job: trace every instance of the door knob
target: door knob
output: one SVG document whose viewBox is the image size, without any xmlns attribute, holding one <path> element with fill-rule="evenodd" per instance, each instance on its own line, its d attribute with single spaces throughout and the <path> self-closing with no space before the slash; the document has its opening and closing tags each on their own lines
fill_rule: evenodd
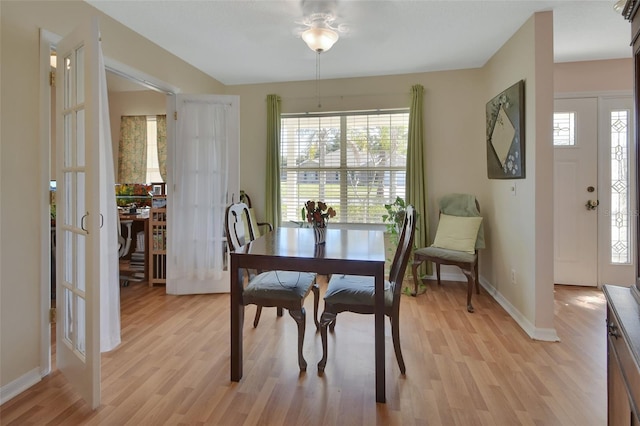
<svg viewBox="0 0 640 426">
<path fill-rule="evenodd" d="M 595 210 L 599 204 L 599 200 L 588 200 L 586 204 L 585 205 L 588 211 L 589 210 Z"/>
</svg>

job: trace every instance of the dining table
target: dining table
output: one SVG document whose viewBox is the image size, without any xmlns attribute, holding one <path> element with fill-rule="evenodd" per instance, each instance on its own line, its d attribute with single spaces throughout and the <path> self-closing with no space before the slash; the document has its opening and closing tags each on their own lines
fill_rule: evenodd
<svg viewBox="0 0 640 426">
<path fill-rule="evenodd" d="M 375 277 L 374 317 L 375 353 L 375 374 L 376 402 L 385 403 L 385 338 L 384 315 L 384 284 L 385 264 L 384 231 L 374 230 L 327 228 L 325 244 L 315 244 L 313 228 L 279 227 L 230 253 L 231 360 L 231 381 L 239 382 L 243 375 L 243 340 L 244 306 L 242 299 L 244 269 L 297 271 L 312 272 L 323 275 L 340 274 L 371 276 Z"/>
</svg>

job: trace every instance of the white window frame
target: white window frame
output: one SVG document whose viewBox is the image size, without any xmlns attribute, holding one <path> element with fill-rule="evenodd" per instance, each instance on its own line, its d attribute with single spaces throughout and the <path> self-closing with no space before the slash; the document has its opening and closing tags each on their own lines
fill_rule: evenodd
<svg viewBox="0 0 640 426">
<path fill-rule="evenodd" d="M 280 208 L 283 223 L 302 221 L 301 210 L 307 199 L 322 200 L 338 211 L 338 217 L 331 219 L 331 223 L 346 224 L 382 224 L 382 216 L 386 211 L 383 205 L 391 203 L 399 196 L 404 199 L 406 188 L 406 156 L 408 144 L 408 131 L 409 109 L 361 111 L 351 111 L 324 113 L 309 113 L 281 114 L 281 146 L 280 183 L 282 202 Z M 389 163 L 382 166 L 371 166 L 374 151 L 358 151 L 362 156 L 360 165 L 353 166 L 353 157 L 349 155 L 348 145 L 353 150 L 354 144 L 347 144 L 349 119 L 359 121 L 371 119 L 380 120 L 381 116 L 389 116 L 390 129 L 401 129 L 399 137 L 389 136 L 390 145 L 386 158 Z M 335 124 L 325 127 L 321 123 L 339 120 L 339 130 L 332 135 L 339 139 L 339 148 L 330 154 L 340 153 L 339 165 L 334 158 L 328 165 L 320 164 L 319 156 L 314 158 L 306 157 L 307 165 L 301 166 L 304 151 L 309 150 L 312 142 L 301 138 L 295 129 L 309 127 L 299 124 L 310 119 L 318 119 L 318 128 L 334 128 Z M 316 197 L 305 198 L 304 190 L 299 187 L 303 184 L 312 185 L 317 181 L 318 188 Z M 359 130 L 366 129 L 367 140 L 372 129 L 380 129 L 385 126 L 362 126 L 358 125 Z M 354 192 L 365 193 L 361 198 L 353 196 Z M 354 212 L 354 205 L 362 206 L 358 213 Z M 382 181 L 376 180 L 382 171 Z M 339 188 L 327 188 L 338 183 Z M 311 164 L 315 160 L 319 160 L 317 165 Z M 387 152 L 378 150 L 374 153 Z M 291 181 L 293 176 L 296 182 Z"/>
</svg>

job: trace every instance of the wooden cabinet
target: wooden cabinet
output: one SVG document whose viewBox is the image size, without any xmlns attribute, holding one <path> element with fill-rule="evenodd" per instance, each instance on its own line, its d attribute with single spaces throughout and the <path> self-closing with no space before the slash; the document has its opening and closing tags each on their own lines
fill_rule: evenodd
<svg viewBox="0 0 640 426">
<path fill-rule="evenodd" d="M 167 197 L 165 193 L 161 195 L 154 195 L 152 201 L 149 218 L 149 235 L 148 235 L 150 255 L 149 256 L 149 287 L 158 284 L 166 285 L 166 264 L 167 242 L 167 207 L 166 209 Z"/>
<path fill-rule="evenodd" d="M 640 372 L 638 365 L 640 350 L 640 306 L 629 288 L 605 285 L 603 290 L 607 300 L 607 352 L 608 424 L 612 426 L 623 425 L 640 425 L 638 407 L 640 407 Z"/>
<path fill-rule="evenodd" d="M 605 285 L 603 290 L 607 303 L 607 366 L 608 424 L 612 426 L 625 425 L 640 425 L 639 415 L 640 397 L 640 285 L 638 266 L 640 262 L 640 251 L 637 246 L 640 238 L 636 238 L 636 284 L 630 288 Z M 633 47 L 634 67 L 634 84 L 635 112 L 634 119 L 638 130 L 639 116 L 638 102 L 640 98 L 640 25 L 639 0 L 627 0 L 622 12 L 623 17 L 631 21 L 631 43 Z M 636 132 L 635 139 L 636 153 L 640 153 L 640 132 Z M 638 182 L 638 166 L 640 166 L 640 156 L 636 155 L 636 182 Z M 636 232 L 640 232 L 640 215 L 636 215 Z M 636 212 L 640 193 L 636 192 Z M 640 191 L 640 185 L 636 185 L 636 191 Z"/>
</svg>

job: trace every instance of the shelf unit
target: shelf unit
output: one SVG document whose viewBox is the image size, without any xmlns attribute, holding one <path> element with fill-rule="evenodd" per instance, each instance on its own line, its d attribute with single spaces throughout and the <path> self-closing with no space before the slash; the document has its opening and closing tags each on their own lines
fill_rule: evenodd
<svg viewBox="0 0 640 426">
<path fill-rule="evenodd" d="M 153 184 L 154 188 L 154 193 L 149 218 L 149 247 L 150 251 L 149 260 L 149 286 L 151 287 L 157 284 L 166 285 L 166 271 L 167 235 L 166 208 L 167 198 L 165 188 L 165 184 Z"/>
</svg>

